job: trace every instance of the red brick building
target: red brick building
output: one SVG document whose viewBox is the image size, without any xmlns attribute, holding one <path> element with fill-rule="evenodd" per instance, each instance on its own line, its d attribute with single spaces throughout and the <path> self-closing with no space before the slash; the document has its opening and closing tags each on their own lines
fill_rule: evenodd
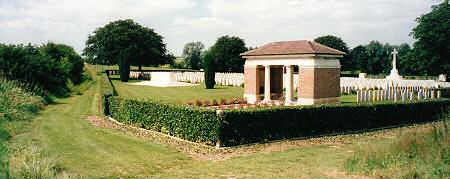
<svg viewBox="0 0 450 179">
<path fill-rule="evenodd" d="M 339 58 L 342 58 L 345 53 L 317 43 L 304 40 L 302 41 L 296 41 L 274 42 L 261 47 L 241 54 L 246 60 L 244 67 L 244 83 L 245 87 L 244 98 L 246 98 L 248 103 L 254 104 L 261 100 L 265 102 L 276 99 L 284 99 L 287 105 L 297 104 L 304 105 L 308 105 L 324 103 L 333 103 L 340 102 L 340 67 Z M 298 66 L 299 70 L 299 75 L 298 98 L 295 103 L 294 97 L 293 76 L 294 70 L 294 66 Z M 286 93 L 283 97 L 283 73 L 286 72 Z"/>
</svg>

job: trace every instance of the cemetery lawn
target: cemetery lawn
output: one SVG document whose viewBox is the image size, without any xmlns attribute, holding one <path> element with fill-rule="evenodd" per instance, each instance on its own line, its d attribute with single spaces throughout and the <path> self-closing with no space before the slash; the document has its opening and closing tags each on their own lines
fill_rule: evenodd
<svg viewBox="0 0 450 179">
<path fill-rule="evenodd" d="M 204 84 L 194 86 L 176 87 L 155 87 L 149 86 L 133 85 L 129 83 L 139 82 L 137 81 L 131 81 L 127 83 L 124 83 L 119 80 L 111 79 L 114 86 L 119 95 L 122 96 L 134 98 L 149 99 L 155 99 L 162 100 L 170 102 L 184 102 L 198 100 L 209 100 L 211 101 L 215 99 L 218 101 L 221 99 L 242 98 L 243 97 L 244 89 L 243 87 L 221 86 L 217 86 L 213 89 L 205 89 Z"/>
<path fill-rule="evenodd" d="M 128 83 L 124 83 L 119 80 L 114 78 L 111 81 L 119 95 L 127 97 L 145 99 L 151 99 L 164 100 L 170 102 L 180 102 L 182 103 L 190 101 L 199 100 L 209 100 L 211 101 L 215 99 L 218 101 L 221 99 L 243 98 L 244 89 L 243 87 L 223 86 L 217 86 L 213 89 L 205 89 L 204 84 L 199 85 L 195 86 L 177 87 L 157 87 L 136 85 L 132 85 L 129 83 L 135 83 L 139 81 L 133 80 L 129 81 Z M 341 98 L 342 103 L 356 103 L 356 95 L 342 95 Z"/>
</svg>

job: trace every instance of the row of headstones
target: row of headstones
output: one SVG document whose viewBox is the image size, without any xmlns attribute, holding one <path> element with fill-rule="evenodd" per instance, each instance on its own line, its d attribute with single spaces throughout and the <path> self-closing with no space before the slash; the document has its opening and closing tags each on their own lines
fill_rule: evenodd
<svg viewBox="0 0 450 179">
<path fill-rule="evenodd" d="M 433 88 L 428 88 L 420 86 L 392 86 L 386 85 L 386 86 L 379 88 L 371 88 L 365 89 L 367 88 L 362 88 L 362 89 L 355 86 L 348 86 L 340 87 L 340 93 L 343 94 L 350 94 L 358 92 L 356 91 L 371 90 L 392 90 L 398 90 L 403 91 L 401 90 L 415 91 L 419 91 L 425 89 L 435 89 Z"/>
<path fill-rule="evenodd" d="M 241 73 L 216 73 L 215 76 L 215 81 L 217 85 L 230 86 L 241 86 L 244 82 L 243 74 Z M 202 72 L 177 72 L 176 75 L 176 80 L 181 82 L 198 83 L 203 83 L 204 81 L 204 73 Z"/>
<path fill-rule="evenodd" d="M 429 80 L 398 80 L 376 79 L 354 78 L 342 77 L 340 81 L 340 85 L 342 89 L 341 92 L 349 91 L 345 88 L 350 88 L 350 90 L 354 92 L 358 90 L 382 89 L 386 89 L 390 86 L 396 86 L 405 87 L 409 86 L 411 87 L 434 88 L 450 88 L 450 83 L 446 82 L 437 81 Z"/>
<path fill-rule="evenodd" d="M 151 72 L 141 72 L 143 73 L 135 71 L 131 71 L 130 74 L 130 78 L 138 78 L 141 73 L 143 75 L 141 76 L 146 76 L 150 77 L 151 76 Z"/>
<path fill-rule="evenodd" d="M 394 101 L 409 101 L 416 100 L 429 99 L 442 98 L 442 90 L 428 89 L 421 89 L 417 91 L 411 90 L 390 89 L 388 90 L 367 90 L 357 91 L 357 102 L 383 101 L 393 100 Z M 444 89 L 447 90 L 449 89 Z"/>
<path fill-rule="evenodd" d="M 450 83 L 446 82 L 439 82 L 431 80 L 397 80 L 375 79 L 354 78 L 344 77 L 340 78 L 341 93 L 353 93 L 359 90 L 387 89 L 391 86 L 405 87 L 422 88 L 440 88 L 438 87 L 450 88 Z M 224 85 L 241 86 L 244 82 L 244 73 L 216 73 L 215 80 L 216 84 L 220 85 Z M 187 82 L 194 83 L 204 83 L 204 72 L 177 72 L 176 75 L 177 81 Z M 294 84 L 296 88 L 299 84 L 298 74 L 294 74 L 293 80 Z M 284 88 L 286 83 L 285 80 L 283 80 Z M 285 75 L 283 79 L 286 79 Z"/>
</svg>

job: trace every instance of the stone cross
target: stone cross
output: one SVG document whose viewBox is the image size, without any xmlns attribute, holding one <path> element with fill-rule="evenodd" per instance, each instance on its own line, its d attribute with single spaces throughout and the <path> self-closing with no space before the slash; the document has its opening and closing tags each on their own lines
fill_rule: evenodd
<svg viewBox="0 0 450 179">
<path fill-rule="evenodd" d="M 394 49 L 394 51 L 390 53 L 394 54 L 393 55 L 393 61 L 392 66 L 393 64 L 393 71 L 394 69 L 397 70 L 396 68 L 397 58 L 398 53 L 397 49 Z"/>
</svg>

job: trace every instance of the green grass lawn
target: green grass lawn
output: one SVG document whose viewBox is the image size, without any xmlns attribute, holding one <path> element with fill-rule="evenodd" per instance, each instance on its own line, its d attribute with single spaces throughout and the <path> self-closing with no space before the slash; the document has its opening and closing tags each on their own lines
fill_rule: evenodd
<svg viewBox="0 0 450 179">
<path fill-rule="evenodd" d="M 162 100 L 170 102 L 184 102 L 198 100 L 215 100 L 237 98 L 243 98 L 244 87 L 221 86 L 217 86 L 213 89 L 205 89 L 205 86 L 203 84 L 195 86 L 175 87 L 154 87 L 148 86 L 134 85 L 130 84 L 138 81 L 131 81 L 127 83 L 120 82 L 119 80 L 112 80 L 112 82 L 119 95 L 128 97 L 146 99 L 155 99 Z"/>
<path fill-rule="evenodd" d="M 217 86 L 213 89 L 205 89 L 204 84 L 199 85 L 195 86 L 177 87 L 155 87 L 147 86 L 133 85 L 130 83 L 135 83 L 139 81 L 133 80 L 127 83 L 124 83 L 117 79 L 112 79 L 112 82 L 115 88 L 119 95 L 127 97 L 146 99 L 155 99 L 167 101 L 172 102 L 184 102 L 198 100 L 209 100 L 211 101 L 215 99 L 218 101 L 221 99 L 242 98 L 243 97 L 244 89 L 243 87 L 221 86 Z M 356 95 L 342 95 L 341 98 L 342 103 L 356 103 Z"/>
<path fill-rule="evenodd" d="M 343 95 L 339 96 L 341 97 L 341 102 L 344 103 L 354 103 L 358 102 L 356 100 L 356 95 L 350 94 L 352 95 Z"/>
</svg>

